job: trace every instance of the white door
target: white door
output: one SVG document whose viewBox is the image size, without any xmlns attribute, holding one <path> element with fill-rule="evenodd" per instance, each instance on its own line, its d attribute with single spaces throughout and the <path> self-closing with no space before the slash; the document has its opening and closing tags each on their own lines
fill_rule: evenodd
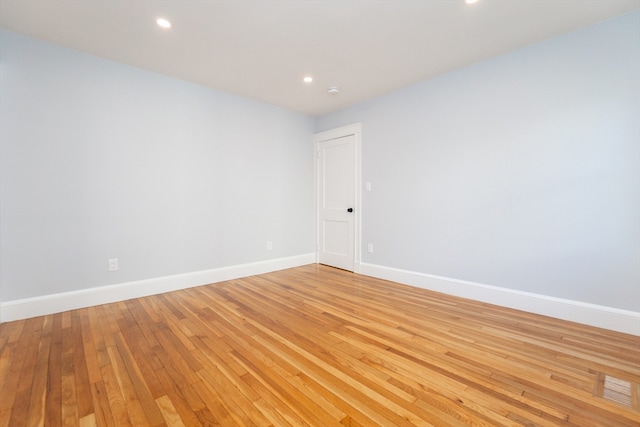
<svg viewBox="0 0 640 427">
<path fill-rule="evenodd" d="M 359 212 L 357 212 L 357 152 L 358 148 L 357 139 L 359 135 L 352 132 L 342 136 L 335 137 L 335 131 L 316 135 L 318 158 L 317 174 L 318 184 L 318 262 L 354 272 L 354 263 L 356 255 L 356 224 Z"/>
</svg>

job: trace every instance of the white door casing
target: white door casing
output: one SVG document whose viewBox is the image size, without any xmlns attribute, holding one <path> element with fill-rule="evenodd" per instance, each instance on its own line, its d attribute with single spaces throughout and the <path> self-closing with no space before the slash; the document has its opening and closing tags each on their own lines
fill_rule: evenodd
<svg viewBox="0 0 640 427">
<path fill-rule="evenodd" d="M 359 271 L 360 249 L 359 239 L 360 231 L 360 187 L 359 169 L 361 125 L 357 124 L 320 133 L 314 136 L 317 156 L 316 162 L 317 202 L 317 262 L 351 271 Z"/>
</svg>

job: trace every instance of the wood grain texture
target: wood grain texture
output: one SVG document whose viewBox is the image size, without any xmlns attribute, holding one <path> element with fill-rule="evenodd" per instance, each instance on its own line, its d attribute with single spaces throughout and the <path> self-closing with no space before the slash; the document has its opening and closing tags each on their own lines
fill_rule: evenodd
<svg viewBox="0 0 640 427">
<path fill-rule="evenodd" d="M 267 274 L 0 325 L 0 426 L 505 426 L 640 426 L 637 392 L 640 382 L 640 338 L 426 291 L 318 265 L 311 265 Z M 607 375 L 632 384 L 632 403 L 629 407 L 602 397 L 603 380 Z"/>
</svg>

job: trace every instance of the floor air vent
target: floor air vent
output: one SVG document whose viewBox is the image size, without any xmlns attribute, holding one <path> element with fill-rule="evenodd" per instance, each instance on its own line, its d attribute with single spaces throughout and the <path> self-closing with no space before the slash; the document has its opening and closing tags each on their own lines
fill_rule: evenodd
<svg viewBox="0 0 640 427">
<path fill-rule="evenodd" d="M 596 386 L 596 396 L 598 396 L 625 406 L 640 410 L 639 396 L 638 396 L 640 387 L 639 385 L 628 381 L 604 374 L 599 374 Z"/>
</svg>

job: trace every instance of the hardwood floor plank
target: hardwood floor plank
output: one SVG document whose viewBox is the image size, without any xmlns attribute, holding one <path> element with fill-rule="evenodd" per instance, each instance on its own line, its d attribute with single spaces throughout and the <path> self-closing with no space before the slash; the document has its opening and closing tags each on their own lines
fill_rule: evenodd
<svg viewBox="0 0 640 427">
<path fill-rule="evenodd" d="M 162 367 L 155 372 L 167 393 L 166 396 L 171 401 L 174 408 L 183 423 L 188 426 L 198 427 L 202 425 L 196 413 L 206 408 L 199 395 L 192 389 L 191 385 L 186 385 L 187 390 L 179 388 Z M 185 398 L 185 390 L 190 397 Z M 165 420 L 168 418 L 165 415 Z"/>
<path fill-rule="evenodd" d="M 94 414 L 96 425 L 101 426 L 112 426 L 116 425 L 113 414 L 110 407 L 106 387 L 103 381 L 98 381 L 93 383 L 91 388 L 95 411 Z"/>
<path fill-rule="evenodd" d="M 140 403 L 146 418 L 149 426 L 159 426 L 164 424 L 164 419 L 159 409 L 156 404 L 150 388 L 148 387 L 147 378 L 144 377 L 138 363 L 136 363 L 135 357 L 123 338 L 116 337 L 116 344 L 124 366 L 126 370 L 126 374 L 133 389 L 130 393 L 135 394 Z M 154 374 L 154 382 L 157 381 Z"/>
<path fill-rule="evenodd" d="M 94 413 L 90 413 L 79 420 L 79 426 L 82 427 L 96 427 L 98 426 L 95 415 Z"/>
<path fill-rule="evenodd" d="M 0 427 L 29 426 L 319 426 L 530 426 L 623 427 L 640 425 L 640 337 L 632 336 L 431 292 L 316 264 L 179 291 L 0 325 Z M 627 384 L 629 405 L 603 397 L 605 377 Z"/>
<path fill-rule="evenodd" d="M 269 424 L 268 419 L 254 407 L 252 401 L 248 399 L 238 390 L 234 381 L 228 379 L 223 373 L 216 369 L 202 370 L 197 374 L 201 377 L 203 385 L 208 389 L 208 394 L 212 395 L 216 401 L 225 408 L 224 412 L 228 414 L 233 421 L 228 425 L 257 426 L 265 426 Z"/>
<path fill-rule="evenodd" d="M 72 312 L 71 319 L 71 331 L 73 342 L 73 348 L 72 352 L 73 360 L 73 376 L 75 380 L 75 384 L 76 404 L 78 416 L 81 419 L 94 413 L 93 403 L 91 397 L 91 383 L 89 379 L 88 365 L 85 353 L 85 343 L 81 323 L 81 319 L 84 309 Z"/>
<path fill-rule="evenodd" d="M 182 419 L 176 410 L 171 400 L 168 396 L 164 395 L 160 397 L 155 399 L 158 406 L 168 426 L 175 427 L 186 427 Z"/>
<path fill-rule="evenodd" d="M 48 364 L 51 346 L 51 341 L 53 316 L 46 316 L 44 321 L 35 363 L 34 370 L 33 382 L 31 386 L 31 397 L 29 405 L 29 412 L 27 418 L 27 426 L 32 427 L 37 427 L 44 426 L 44 421 L 45 415 L 44 411 L 45 407 L 48 375 Z"/>
<path fill-rule="evenodd" d="M 70 315 L 65 317 L 63 314 L 61 336 L 62 334 L 61 375 L 61 409 L 62 425 L 67 426 L 77 426 L 79 423 L 79 419 L 76 392 L 76 379 L 74 373 L 74 356 L 73 337 L 70 319 Z M 70 320 L 67 323 L 66 319 Z"/>
<path fill-rule="evenodd" d="M 145 385 L 149 390 L 152 397 L 156 398 L 161 396 L 165 393 L 155 374 L 155 370 L 163 365 L 157 360 L 157 356 L 153 350 L 149 348 L 149 344 L 145 337 L 141 332 L 138 324 L 135 320 L 128 318 L 123 318 L 118 321 L 121 326 L 123 341 L 119 343 L 116 339 L 116 346 L 120 345 L 125 353 L 130 353 L 132 358 L 136 361 L 130 365 L 136 367 L 140 372 L 140 376 L 144 378 Z"/>
<path fill-rule="evenodd" d="M 6 413 L 10 412 L 13 405 L 14 399 L 9 396 L 15 396 L 14 392 L 18 379 L 18 374 L 16 374 L 22 366 L 18 367 L 19 363 L 16 359 L 16 342 L 4 345 L 0 354 L 0 378 L 4 380 L 0 384 L 0 396 L 6 396 L 2 399 L 0 399 L 0 413 Z"/>
<path fill-rule="evenodd" d="M 104 365 L 101 369 L 105 391 L 107 397 L 108 407 L 112 415 L 114 421 L 114 425 L 119 426 L 128 427 L 132 425 L 127 408 L 127 404 L 124 399 L 124 397 L 114 371 L 113 371 L 111 363 Z M 113 347 L 106 348 L 108 354 L 110 349 L 112 351 L 117 351 L 117 349 Z"/>
<path fill-rule="evenodd" d="M 26 320 L 18 320 L 20 321 L 11 322 L 11 327 L 3 327 L 3 324 L 0 324 L 0 354 L 3 352 L 6 346 L 11 344 L 15 344 L 21 336 Z"/>
<path fill-rule="evenodd" d="M 89 309 L 85 309 L 81 311 L 80 318 L 80 326 L 82 333 L 82 337 L 83 351 L 85 358 L 86 369 L 88 378 L 90 384 L 94 384 L 97 382 L 102 381 L 100 370 L 100 365 L 98 360 L 97 345 L 94 340 L 93 330 L 90 323 L 89 316 Z"/>
<path fill-rule="evenodd" d="M 93 351 L 97 360 L 98 369 L 109 363 L 109 360 L 107 350 L 107 345 L 103 331 L 103 318 L 101 314 L 102 311 L 100 306 L 88 307 L 88 326 L 91 330 L 91 335 L 93 339 L 94 345 Z M 98 378 L 102 379 L 101 374 Z"/>
<path fill-rule="evenodd" d="M 25 330 L 26 347 L 22 348 L 20 352 L 15 354 L 14 362 L 22 368 L 17 373 L 19 380 L 13 382 L 12 387 L 13 390 L 9 389 L 6 395 L 11 404 L 12 410 L 9 425 L 14 426 L 23 425 L 27 425 L 29 421 L 28 416 L 37 355 L 41 337 L 44 317 L 29 319 L 28 324 Z"/>
<path fill-rule="evenodd" d="M 347 401 L 353 406 L 381 425 L 404 425 L 408 423 L 403 417 L 407 415 L 404 410 L 374 391 L 361 384 L 311 353 L 282 337 L 270 334 L 267 328 L 262 330 L 273 339 L 277 340 L 281 348 L 275 347 L 271 342 L 270 349 L 298 368 L 316 382 Z M 268 342 L 261 338 L 256 337 L 256 340 L 265 346 L 269 346 Z M 402 414 L 395 413 L 389 406 L 399 410 Z"/>
<path fill-rule="evenodd" d="M 202 399 L 206 406 L 205 410 L 201 410 L 197 412 L 198 418 L 204 426 L 228 426 L 241 425 L 231 416 L 231 412 L 227 408 L 221 401 L 220 397 L 214 389 L 208 386 L 204 382 L 200 381 L 193 384 L 192 385 L 194 389 Z"/>
<path fill-rule="evenodd" d="M 140 399 L 137 395 L 132 378 L 130 378 L 127 369 L 120 353 L 121 344 L 116 346 L 108 348 L 109 355 L 112 362 L 113 376 L 117 383 L 117 389 L 121 391 L 123 397 L 122 402 L 127 412 L 127 416 L 133 426 L 149 425 L 143 408 Z"/>
<path fill-rule="evenodd" d="M 336 420 L 331 413 L 327 411 L 315 401 L 311 399 L 301 390 L 293 386 L 287 381 L 277 380 L 273 380 L 269 377 L 260 373 L 263 372 L 268 372 L 267 365 L 263 364 L 257 359 L 243 356 L 241 353 L 235 352 L 234 356 L 239 359 L 247 367 L 248 373 L 241 377 L 244 382 L 252 389 L 259 393 L 257 398 L 253 402 L 264 402 L 269 401 L 278 414 L 286 414 L 291 419 L 297 418 L 304 420 L 303 424 L 328 426 L 337 425 Z"/>
</svg>

